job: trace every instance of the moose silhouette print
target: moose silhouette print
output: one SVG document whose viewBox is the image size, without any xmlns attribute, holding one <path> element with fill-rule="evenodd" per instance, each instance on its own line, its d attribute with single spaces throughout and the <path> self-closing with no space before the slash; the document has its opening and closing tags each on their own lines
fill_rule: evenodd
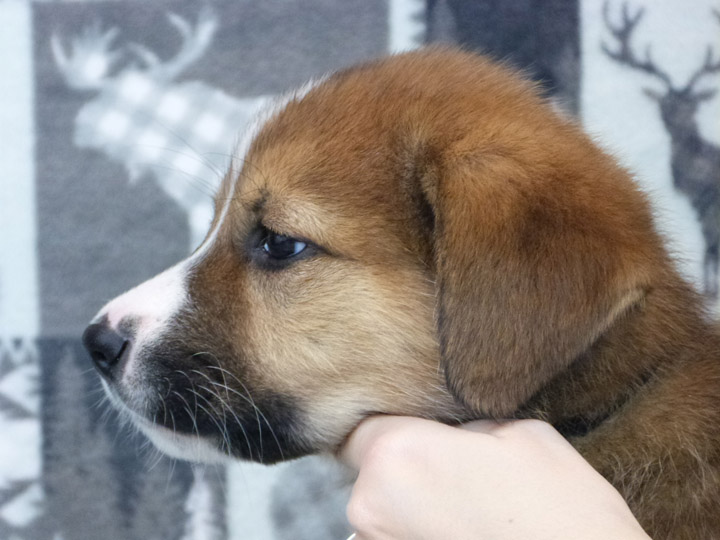
<svg viewBox="0 0 720 540">
<path fill-rule="evenodd" d="M 200 12 L 196 22 L 192 23 L 174 13 L 167 14 L 168 20 L 181 36 L 181 46 L 172 58 L 161 60 L 156 53 L 139 43 L 128 43 L 123 46 L 113 46 L 120 35 L 119 29 L 102 30 L 100 24 L 90 25 L 71 39 L 68 53 L 58 35 L 52 35 L 51 46 L 55 62 L 67 86 L 75 91 L 94 92 L 93 97 L 81 108 L 75 120 L 73 141 L 77 147 L 102 152 L 108 159 L 121 163 L 127 171 L 131 182 L 149 176 L 187 213 L 193 249 L 203 238 L 212 215 L 211 197 L 231 158 L 232 147 L 240 134 L 271 96 L 238 98 L 200 81 L 179 81 L 182 74 L 205 55 L 211 44 L 218 25 L 217 17 L 207 8 Z"/>
</svg>

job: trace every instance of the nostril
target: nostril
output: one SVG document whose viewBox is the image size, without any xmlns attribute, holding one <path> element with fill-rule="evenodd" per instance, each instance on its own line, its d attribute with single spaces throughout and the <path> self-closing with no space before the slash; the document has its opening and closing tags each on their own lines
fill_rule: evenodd
<svg viewBox="0 0 720 540">
<path fill-rule="evenodd" d="M 110 378 L 113 373 L 113 369 L 118 363 L 129 344 L 129 340 L 114 330 L 106 324 L 100 323 L 89 325 L 84 332 L 82 338 L 83 343 L 95 365 L 102 374 Z"/>
</svg>

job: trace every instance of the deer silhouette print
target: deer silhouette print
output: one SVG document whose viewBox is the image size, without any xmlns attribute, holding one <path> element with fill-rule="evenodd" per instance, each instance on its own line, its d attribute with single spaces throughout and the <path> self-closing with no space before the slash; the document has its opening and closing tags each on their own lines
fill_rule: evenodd
<svg viewBox="0 0 720 540">
<path fill-rule="evenodd" d="M 615 50 L 603 42 L 602 49 L 606 55 L 619 64 L 645 73 L 662 84 L 663 90 L 659 92 L 645 88 L 644 93 L 658 104 L 662 121 L 671 138 L 671 168 L 674 187 L 688 198 L 698 217 L 705 245 L 703 268 L 704 292 L 713 300 L 718 300 L 718 277 L 720 230 L 720 147 L 702 138 L 698 129 L 696 114 L 700 103 L 715 98 L 716 90 L 699 90 L 698 85 L 701 78 L 720 73 L 720 60 L 715 60 L 712 47 L 708 47 L 703 63 L 691 76 L 686 84 L 681 87 L 674 84 L 669 74 L 658 66 L 652 59 L 650 46 L 643 57 L 636 55 L 630 42 L 632 35 L 644 15 L 642 8 L 631 14 L 627 4 L 623 5 L 620 22 L 616 26 L 611 20 L 607 1 L 603 9 L 603 16 L 607 27 L 617 43 Z M 720 21 L 720 13 L 713 11 L 713 15 Z"/>
<path fill-rule="evenodd" d="M 67 87 L 92 95 L 76 115 L 73 141 L 77 147 L 101 152 L 110 160 L 123 164 L 131 181 L 149 177 L 186 212 L 191 235 L 191 248 L 197 246 L 204 236 L 213 211 L 209 192 L 213 191 L 226 167 L 238 136 L 271 97 L 267 95 L 243 98 L 232 96 L 202 81 L 180 79 L 184 72 L 208 52 L 218 25 L 217 17 L 207 8 L 200 12 L 196 22 L 192 23 L 173 13 L 167 15 L 169 22 L 181 36 L 181 46 L 173 57 L 162 61 L 153 51 L 138 43 L 113 46 L 120 36 L 120 29 L 102 30 L 99 24 L 90 25 L 70 40 L 68 51 L 57 34 L 52 36 L 51 46 L 54 59 Z"/>
</svg>

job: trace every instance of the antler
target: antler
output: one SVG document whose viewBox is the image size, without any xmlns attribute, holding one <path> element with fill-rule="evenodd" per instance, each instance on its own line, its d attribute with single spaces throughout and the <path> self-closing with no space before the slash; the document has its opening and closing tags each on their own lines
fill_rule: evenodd
<svg viewBox="0 0 720 540">
<path fill-rule="evenodd" d="M 163 80 L 174 80 L 189 66 L 200 58 L 207 49 L 217 28 L 217 19 L 209 9 L 205 8 L 200 12 L 195 29 L 184 19 L 173 13 L 168 14 L 169 22 L 181 33 L 182 45 L 175 57 L 165 63 L 161 63 L 158 57 L 151 51 L 142 45 L 133 42 L 130 47 L 150 69 L 150 75 Z"/>
<path fill-rule="evenodd" d="M 649 45 L 647 48 L 644 61 L 638 58 L 634 53 L 630 44 L 632 34 L 644 15 L 644 9 L 640 8 L 635 14 L 631 16 L 627 3 L 622 4 L 622 20 L 619 26 L 614 26 L 609 16 L 609 4 L 607 0 L 603 6 L 603 17 L 606 25 L 619 44 L 619 51 L 613 51 L 603 42 L 600 48 L 611 58 L 620 63 L 645 72 L 658 78 L 669 87 L 672 87 L 672 82 L 668 74 L 659 68 L 652 59 Z"/>
<path fill-rule="evenodd" d="M 56 33 L 51 36 L 51 49 L 58 68 L 70 87 L 82 90 L 96 90 L 103 86 L 108 75 L 123 53 L 109 50 L 119 31 L 115 27 L 103 32 L 98 22 L 89 27 L 80 35 L 72 39 L 70 46 L 70 54 L 67 53 Z"/>
<path fill-rule="evenodd" d="M 703 65 L 692 75 L 685 88 L 688 91 L 692 90 L 694 86 L 704 75 L 708 75 L 720 72 L 720 59 L 713 61 L 714 53 L 713 47 L 709 45 L 707 49 Z M 713 14 L 720 22 L 720 14 L 717 10 L 713 9 Z"/>
</svg>

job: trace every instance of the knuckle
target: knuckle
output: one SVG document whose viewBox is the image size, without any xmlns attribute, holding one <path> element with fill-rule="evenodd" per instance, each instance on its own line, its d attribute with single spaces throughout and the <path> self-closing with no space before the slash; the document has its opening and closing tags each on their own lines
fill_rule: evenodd
<svg viewBox="0 0 720 540">
<path fill-rule="evenodd" d="M 536 419 L 526 419 L 518 422 L 524 429 L 535 432 L 536 431 L 545 432 L 549 431 L 550 425 L 542 420 Z"/>
<path fill-rule="evenodd" d="M 545 438 L 554 432 L 554 428 L 544 421 L 536 419 L 523 419 L 521 420 L 514 420 L 502 423 L 493 429 L 493 433 L 500 438 L 524 438 L 529 437 L 534 438 L 541 437 Z"/>
<path fill-rule="evenodd" d="M 540 437 L 544 439 L 551 437 L 556 433 L 553 427 L 546 422 L 536 419 L 528 419 L 517 422 L 517 428 L 523 435 L 535 437 Z"/>
<path fill-rule="evenodd" d="M 388 431 L 378 436 L 369 447 L 366 456 L 366 466 L 373 468 L 383 468 L 392 466 L 408 454 L 412 446 L 410 437 L 401 429 L 396 431 Z"/>
</svg>

